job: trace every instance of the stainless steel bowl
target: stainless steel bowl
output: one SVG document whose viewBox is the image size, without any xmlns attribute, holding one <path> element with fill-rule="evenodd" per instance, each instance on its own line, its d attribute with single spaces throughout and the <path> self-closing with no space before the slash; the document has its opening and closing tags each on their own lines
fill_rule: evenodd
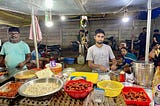
<svg viewBox="0 0 160 106">
<path fill-rule="evenodd" d="M 24 82 L 29 81 L 36 78 L 36 74 L 35 76 L 36 71 L 32 70 L 23 70 L 25 71 L 21 71 L 15 74 L 14 77 L 16 81 L 20 81 Z"/>
<path fill-rule="evenodd" d="M 71 73 L 76 71 L 76 69 L 75 68 L 67 67 L 69 68 L 64 68 L 63 70 L 63 74 L 67 74 L 69 76 Z"/>
<path fill-rule="evenodd" d="M 61 79 L 57 78 L 42 78 L 40 79 L 35 79 L 25 83 L 18 89 L 18 93 L 22 96 L 34 98 L 37 97 L 42 97 L 47 96 L 59 91 L 63 86 L 63 83 Z M 54 83 L 58 84 L 58 87 L 54 90 L 52 92 L 48 92 L 48 93 L 36 96 L 34 95 L 30 95 L 24 94 L 24 90 L 30 85 L 36 84 L 37 83 Z"/>
</svg>

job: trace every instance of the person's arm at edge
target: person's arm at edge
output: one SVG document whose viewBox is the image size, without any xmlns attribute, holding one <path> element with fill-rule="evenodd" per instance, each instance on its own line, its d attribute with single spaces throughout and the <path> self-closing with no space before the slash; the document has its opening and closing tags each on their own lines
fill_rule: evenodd
<svg viewBox="0 0 160 106">
<path fill-rule="evenodd" d="M 149 58 L 151 59 L 155 58 L 155 50 L 153 48 L 149 54 Z"/>
<path fill-rule="evenodd" d="M 0 65 L 1 67 L 5 67 L 4 61 L 3 61 L 5 57 L 4 55 L 0 55 Z"/>
<path fill-rule="evenodd" d="M 1 64 L 4 58 L 4 55 L 0 55 L 0 62 Z"/>
<path fill-rule="evenodd" d="M 23 63 L 25 64 L 29 62 L 30 62 L 31 58 L 31 53 L 27 53 L 29 54 L 26 54 L 26 57 L 24 62 Z"/>
<path fill-rule="evenodd" d="M 99 65 L 98 64 L 94 64 L 93 61 L 89 60 L 88 61 L 88 66 L 91 68 L 99 68 Z"/>
<path fill-rule="evenodd" d="M 110 60 L 112 61 L 112 62 L 111 69 L 112 70 L 116 70 L 117 68 L 116 64 L 117 66 L 117 62 L 115 58 L 114 58 Z"/>
<path fill-rule="evenodd" d="M 24 61 L 20 63 L 16 66 L 17 68 L 21 68 L 27 63 L 31 60 L 31 53 L 27 53 L 29 54 L 26 54 L 25 59 Z"/>
<path fill-rule="evenodd" d="M 153 42 L 157 42 L 156 37 L 153 37 Z"/>
</svg>

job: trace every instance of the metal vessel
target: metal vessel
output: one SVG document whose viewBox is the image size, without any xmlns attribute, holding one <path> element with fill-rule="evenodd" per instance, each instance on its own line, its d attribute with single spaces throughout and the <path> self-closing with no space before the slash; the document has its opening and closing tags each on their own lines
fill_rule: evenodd
<svg viewBox="0 0 160 106">
<path fill-rule="evenodd" d="M 40 79 L 35 79 L 25 83 L 18 89 L 18 93 L 22 96 L 34 98 L 37 97 L 42 97 L 47 96 L 59 91 L 63 86 L 63 83 L 61 79 L 57 78 L 42 78 Z M 48 93 L 36 96 L 34 95 L 30 95 L 24 94 L 24 90 L 30 85 L 36 84 L 37 83 L 54 83 L 58 84 L 58 87 L 54 90 L 52 92 L 48 92 Z"/>
<path fill-rule="evenodd" d="M 154 74 L 154 63 L 152 62 L 145 63 L 144 61 L 136 61 L 138 62 L 134 62 L 132 67 L 133 69 L 133 71 L 136 83 L 139 85 L 143 86 L 144 87 L 151 87 Z"/>
</svg>

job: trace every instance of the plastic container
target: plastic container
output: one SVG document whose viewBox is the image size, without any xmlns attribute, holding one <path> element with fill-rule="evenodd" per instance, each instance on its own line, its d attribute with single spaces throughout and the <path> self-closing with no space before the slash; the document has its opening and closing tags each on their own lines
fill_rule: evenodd
<svg viewBox="0 0 160 106">
<path fill-rule="evenodd" d="M 50 68 L 51 71 L 56 75 L 62 72 L 62 64 L 60 63 L 56 63 L 56 66 L 54 67 L 50 67 L 50 64 L 46 64 L 45 66 L 46 68 Z"/>
<path fill-rule="evenodd" d="M 145 61 L 137 61 L 132 63 L 134 64 L 132 66 L 135 79 L 137 85 L 143 86 L 147 88 L 150 88 L 152 84 L 152 82 L 154 75 L 154 63 L 152 62 L 145 63 Z"/>
<path fill-rule="evenodd" d="M 114 97 L 118 96 L 121 92 L 124 86 L 122 83 L 115 81 L 107 80 L 103 80 L 105 81 L 101 81 L 97 83 L 97 86 L 100 88 L 105 90 L 105 96 Z"/>
<path fill-rule="evenodd" d="M 67 74 L 69 76 L 71 73 L 76 71 L 76 69 L 71 67 L 67 67 L 69 68 L 64 68 L 63 71 L 63 73 Z"/>
<path fill-rule="evenodd" d="M 79 55 L 77 58 L 77 63 L 80 64 L 84 64 L 85 63 L 85 59 L 83 55 Z"/>
<path fill-rule="evenodd" d="M 80 99 L 84 98 L 89 94 L 93 87 L 93 83 L 90 82 L 82 79 L 78 80 L 71 80 L 67 82 L 64 86 L 64 91 L 71 97 L 76 99 Z M 76 85 L 78 85 L 77 83 L 82 84 L 83 83 L 88 84 L 88 87 L 86 89 L 82 90 L 77 89 L 76 91 L 75 89 L 73 90 L 68 90 L 67 88 L 68 84 L 70 87 L 73 86 L 73 88 L 76 86 L 77 87 L 81 87 Z M 74 87 L 74 83 L 75 85 Z"/>
<path fill-rule="evenodd" d="M 76 59 L 73 58 L 64 58 L 64 63 L 70 64 L 74 64 L 74 60 Z"/>
<path fill-rule="evenodd" d="M 104 94 L 104 90 L 103 89 L 95 88 L 94 87 L 93 95 L 92 93 L 91 97 L 94 103 L 103 103 L 105 99 Z"/>
<path fill-rule="evenodd" d="M 125 101 L 127 105 L 135 105 L 138 106 L 136 105 L 141 106 L 149 106 L 151 101 L 149 97 L 143 88 L 137 87 L 124 87 L 122 91 L 123 96 Z M 133 99 L 130 98 L 131 96 L 132 98 Z M 142 99 L 145 98 L 147 99 Z M 125 96 L 126 95 L 128 96 Z"/>
</svg>

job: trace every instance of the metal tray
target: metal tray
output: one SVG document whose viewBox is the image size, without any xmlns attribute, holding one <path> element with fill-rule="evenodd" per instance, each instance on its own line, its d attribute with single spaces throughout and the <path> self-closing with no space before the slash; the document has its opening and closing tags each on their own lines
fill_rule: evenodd
<svg viewBox="0 0 160 106">
<path fill-rule="evenodd" d="M 15 74 L 14 77 L 16 81 L 23 81 L 21 82 L 29 81 L 36 78 L 36 74 L 35 76 L 36 71 L 32 70 L 23 70 L 25 71 L 21 71 Z M 28 76 L 27 77 L 27 75 L 28 75 Z M 31 76 L 30 77 L 30 75 L 31 75 Z M 25 76 L 25 77 L 24 78 L 24 76 Z"/>
<path fill-rule="evenodd" d="M 25 83 L 18 89 L 18 93 L 22 96 L 29 97 L 29 98 L 42 97 L 47 96 L 59 91 L 63 86 L 63 81 L 61 79 L 57 78 L 42 78 L 40 79 L 35 79 Z M 36 84 L 37 83 L 57 83 L 59 85 L 56 89 L 51 92 L 44 94 L 36 96 L 34 95 L 28 95 L 23 93 L 26 88 L 30 85 Z"/>
<path fill-rule="evenodd" d="M 9 91 L 11 90 L 7 88 L 9 84 L 14 83 L 16 82 L 13 81 L 11 81 L 6 83 L 0 87 L 0 91 L 5 92 Z M 0 98 L 7 98 L 12 99 L 17 97 L 18 95 L 18 90 L 17 88 L 17 92 L 15 96 L 10 97 L 6 96 L 1 96 L 0 94 Z M 19 82 L 17 83 L 21 83 L 23 82 Z"/>
</svg>

